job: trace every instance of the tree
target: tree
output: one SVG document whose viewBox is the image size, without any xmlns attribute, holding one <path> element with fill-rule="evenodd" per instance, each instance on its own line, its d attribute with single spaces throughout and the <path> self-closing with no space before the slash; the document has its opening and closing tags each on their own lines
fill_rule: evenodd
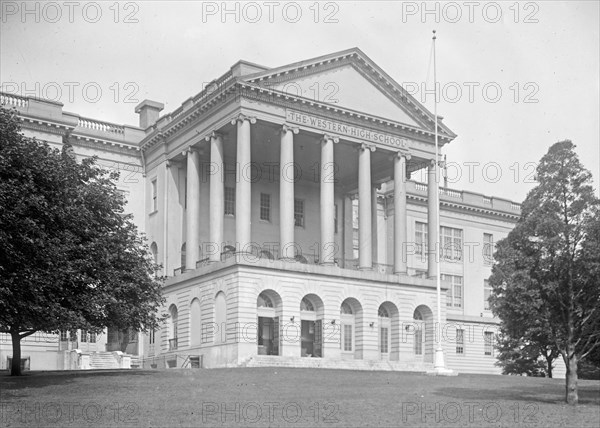
<svg viewBox="0 0 600 428">
<path fill-rule="evenodd" d="M 502 328 L 500 336 L 498 349 L 499 353 L 496 364 L 503 368 L 503 374 L 511 374 L 541 377 L 546 376 L 552 378 L 553 362 L 559 354 L 554 345 L 545 338 L 541 338 L 535 335 L 534 331 L 528 329 L 526 334 L 511 334 Z"/>
<path fill-rule="evenodd" d="M 81 329 L 97 332 L 108 326 L 146 331 L 155 328 L 163 319 L 158 313 L 164 299 L 161 294 L 162 279 L 155 277 L 158 266 L 154 264 L 142 237 L 138 234 L 130 215 L 124 214 L 124 201 L 114 184 L 117 174 L 108 172 L 95 165 L 95 158 L 84 159 L 80 164 L 76 162 L 65 146 L 62 151 L 51 148 L 48 144 L 24 137 L 21 133 L 16 112 L 0 108 L 0 235 L 0 332 L 10 333 L 13 349 L 12 375 L 20 375 L 21 340 L 37 331 L 50 332 Z"/>
<path fill-rule="evenodd" d="M 522 215 L 515 228 L 498 244 L 490 283 L 494 289 L 490 301 L 494 314 L 501 319 L 503 328 L 516 339 L 536 340 L 535 333 L 543 333 L 537 340 L 548 340 L 562 356 L 567 369 L 566 388 L 566 401 L 570 404 L 578 404 L 577 375 L 578 362 L 600 346 L 600 224 L 599 202 L 593 191 L 591 174 L 581 165 L 570 140 L 553 144 L 537 166 L 538 185 L 529 192 L 522 206 Z"/>
</svg>

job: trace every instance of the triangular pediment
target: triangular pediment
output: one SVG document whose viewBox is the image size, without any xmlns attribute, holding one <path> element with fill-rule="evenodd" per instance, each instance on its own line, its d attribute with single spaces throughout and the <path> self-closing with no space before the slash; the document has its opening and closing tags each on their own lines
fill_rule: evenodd
<svg viewBox="0 0 600 428">
<path fill-rule="evenodd" d="M 244 81 L 292 96 L 331 105 L 332 107 L 351 110 L 367 115 L 381 118 L 433 132 L 433 114 L 411 96 L 398 84 L 356 47 L 348 50 L 288 65 L 241 77 Z M 454 135 L 446 126 L 440 123 L 441 132 L 450 136 Z"/>
</svg>

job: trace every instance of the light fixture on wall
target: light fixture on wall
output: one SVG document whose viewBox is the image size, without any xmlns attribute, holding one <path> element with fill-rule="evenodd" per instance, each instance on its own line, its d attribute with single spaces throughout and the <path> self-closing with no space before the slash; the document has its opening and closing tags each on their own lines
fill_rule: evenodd
<svg viewBox="0 0 600 428">
<path fill-rule="evenodd" d="M 334 319 L 332 319 L 331 322 L 332 325 L 336 324 L 336 320 Z"/>
<path fill-rule="evenodd" d="M 369 326 L 372 328 L 374 327 L 374 322 L 370 322 Z"/>
<path fill-rule="evenodd" d="M 290 319 L 291 322 L 294 323 L 295 317 L 296 316 L 292 316 Z"/>
</svg>

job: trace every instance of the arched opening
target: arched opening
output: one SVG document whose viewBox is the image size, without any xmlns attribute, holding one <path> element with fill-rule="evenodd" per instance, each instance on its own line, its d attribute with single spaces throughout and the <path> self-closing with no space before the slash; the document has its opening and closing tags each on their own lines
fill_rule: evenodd
<svg viewBox="0 0 600 428">
<path fill-rule="evenodd" d="M 416 359 L 426 362 L 433 362 L 433 345 L 434 337 L 433 314 L 430 308 L 424 305 L 420 305 L 415 310 L 413 314 L 413 319 L 415 326 L 413 349 L 414 353 Z"/>
<path fill-rule="evenodd" d="M 301 331 L 301 357 L 323 357 L 323 330 L 324 306 L 321 298 L 314 294 L 308 294 L 302 298 L 300 305 Z"/>
<path fill-rule="evenodd" d="M 381 359 L 395 361 L 399 360 L 400 333 L 399 320 L 399 312 L 396 305 L 388 301 L 381 304 L 378 310 L 379 342 L 379 348 Z"/>
<path fill-rule="evenodd" d="M 215 299 L 215 303 L 214 307 L 215 309 L 214 318 L 215 322 L 214 343 L 218 344 L 227 342 L 227 305 L 225 293 L 221 291 L 216 294 Z"/>
<path fill-rule="evenodd" d="M 156 242 L 153 242 L 150 247 L 150 250 L 152 257 L 153 262 L 156 264 L 158 263 L 158 248 Z"/>
<path fill-rule="evenodd" d="M 190 305 L 190 346 L 199 346 L 202 341 L 202 331 L 201 327 L 202 323 L 201 316 L 201 306 L 200 299 L 194 298 Z"/>
<path fill-rule="evenodd" d="M 272 290 L 264 290 L 257 296 L 257 323 L 258 327 L 257 336 L 258 355 L 280 355 L 281 332 L 280 331 L 281 326 L 280 324 L 282 305 L 281 298 L 278 293 Z"/>
<path fill-rule="evenodd" d="M 362 358 L 363 339 L 362 312 L 362 305 L 354 298 L 347 298 L 342 303 L 340 307 L 340 328 L 341 338 L 340 342 L 342 358 L 358 359 Z"/>
<path fill-rule="evenodd" d="M 168 331 L 168 351 L 177 350 L 178 346 L 178 310 L 176 305 L 172 304 L 169 308 Z"/>
</svg>

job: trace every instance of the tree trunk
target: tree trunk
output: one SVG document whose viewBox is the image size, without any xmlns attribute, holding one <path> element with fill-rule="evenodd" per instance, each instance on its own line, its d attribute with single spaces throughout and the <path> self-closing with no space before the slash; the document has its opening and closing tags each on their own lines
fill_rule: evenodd
<svg viewBox="0 0 600 428">
<path fill-rule="evenodd" d="M 11 331 L 12 347 L 12 359 L 11 372 L 11 376 L 22 376 L 21 367 L 21 337 L 18 331 Z"/>
<path fill-rule="evenodd" d="M 566 378 L 566 400 L 568 404 L 573 405 L 578 405 L 578 388 L 577 383 L 578 379 L 577 370 L 578 363 L 577 356 L 574 352 L 569 359 L 566 369 L 567 369 Z"/>
<path fill-rule="evenodd" d="M 547 356 L 546 358 L 547 364 L 547 372 L 548 378 L 552 378 L 552 366 L 553 358 Z"/>
</svg>

